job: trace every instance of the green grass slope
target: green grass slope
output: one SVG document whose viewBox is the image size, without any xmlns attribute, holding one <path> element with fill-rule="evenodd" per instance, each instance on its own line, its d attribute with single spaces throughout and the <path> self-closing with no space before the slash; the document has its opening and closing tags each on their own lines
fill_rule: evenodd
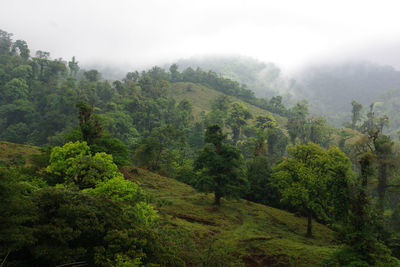
<svg viewBox="0 0 400 267">
<path fill-rule="evenodd" d="M 247 266 L 314 266 L 321 260 L 333 252 L 337 247 L 334 243 L 331 230 L 320 224 L 313 222 L 313 228 L 314 238 L 305 238 L 306 226 L 306 218 L 298 217 L 291 213 L 244 200 L 236 201 L 223 200 L 220 208 L 213 206 L 213 195 L 200 193 L 191 187 L 176 180 L 158 175 L 142 169 L 132 168 L 127 168 L 122 170 L 127 178 L 140 184 L 143 189 L 154 199 L 155 205 L 161 214 L 166 214 L 173 226 L 185 229 L 191 232 L 198 243 L 211 240 L 218 242 L 221 247 L 231 248 L 235 255 L 243 259 Z"/>
<path fill-rule="evenodd" d="M 0 141 L 0 165 L 7 165 L 11 163 L 17 163 L 29 165 L 30 164 L 29 160 L 31 155 L 40 153 L 39 148 L 35 146 L 18 144 L 8 142 L 4 141 Z"/>
<path fill-rule="evenodd" d="M 320 224 L 313 222 L 314 238 L 306 238 L 305 235 L 307 222 L 306 218 L 298 217 L 291 213 L 259 204 L 244 200 L 228 200 L 222 199 L 221 207 L 217 208 L 213 204 L 213 194 L 200 193 L 191 187 L 176 180 L 159 175 L 146 170 L 132 167 L 121 169 L 126 178 L 139 184 L 148 194 L 154 205 L 161 215 L 165 215 L 172 227 L 185 230 L 191 233 L 194 242 L 202 246 L 209 243 L 217 247 L 224 248 L 232 252 L 235 257 L 240 258 L 249 266 L 314 266 L 324 258 L 332 253 L 337 247 L 332 236 L 331 230 Z M 24 159 L 29 166 L 29 157 L 33 154 L 39 153 L 38 147 L 26 145 L 22 145 L 5 142 L 0 142 L 0 161 L 8 161 Z"/>
<path fill-rule="evenodd" d="M 192 103 L 195 120 L 199 120 L 199 116 L 202 111 L 209 112 L 211 109 L 210 101 L 215 99 L 219 96 L 224 95 L 224 94 L 215 90 L 202 85 L 192 83 L 188 82 L 179 82 L 171 84 L 170 96 L 174 98 L 178 102 L 184 99 L 188 100 Z M 254 118 L 258 115 L 264 115 L 268 114 L 273 116 L 277 121 L 282 128 L 284 128 L 286 124 L 287 120 L 286 118 L 257 107 L 232 96 L 228 96 L 235 102 L 239 102 L 243 104 L 248 107 L 249 111 L 253 114 Z"/>
</svg>

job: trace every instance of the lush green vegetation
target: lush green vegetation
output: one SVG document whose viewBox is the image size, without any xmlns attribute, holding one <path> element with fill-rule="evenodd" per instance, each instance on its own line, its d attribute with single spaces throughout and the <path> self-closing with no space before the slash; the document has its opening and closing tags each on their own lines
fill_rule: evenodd
<svg viewBox="0 0 400 267">
<path fill-rule="evenodd" d="M 243 85 L 210 71 L 188 68 L 180 71 L 175 63 L 167 70 L 157 67 L 141 72 L 129 72 L 123 80 L 109 81 L 103 79 L 97 70 L 81 70 L 75 58 L 68 62 L 52 60 L 48 52 L 38 51 L 33 58 L 26 43 L 20 40 L 13 41 L 10 34 L 0 30 L 0 139 L 0 189 L 5 193 L 0 196 L 0 209 L 3 215 L 0 221 L 0 256 L 6 266 L 57 266 L 61 265 L 104 266 L 303 266 L 399 266 L 399 197 L 396 190 L 399 186 L 398 172 L 399 148 L 384 130 L 388 125 L 388 117 L 377 112 L 373 104 L 364 120 L 362 104 L 352 101 L 352 118 L 347 124 L 351 129 L 338 129 L 327 126 L 326 119 L 310 116 L 307 101 L 298 102 L 291 108 L 284 107 L 281 97 L 258 98 Z"/>
</svg>

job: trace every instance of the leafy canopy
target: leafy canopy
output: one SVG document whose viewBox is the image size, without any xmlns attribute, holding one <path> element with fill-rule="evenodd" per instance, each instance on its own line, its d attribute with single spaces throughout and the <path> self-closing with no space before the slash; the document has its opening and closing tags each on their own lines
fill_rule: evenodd
<svg viewBox="0 0 400 267">
<path fill-rule="evenodd" d="M 346 217 L 349 203 L 349 185 L 352 177 L 350 160 L 347 157 L 339 148 L 334 147 L 327 151 L 322 148 L 318 145 L 313 143 L 309 143 L 306 145 L 297 145 L 289 148 L 288 150 L 290 157 L 284 159 L 276 168 L 275 179 L 279 185 L 282 196 L 281 201 L 290 205 L 300 211 L 309 216 L 309 222 L 307 235 L 311 235 L 311 217 L 315 217 L 327 221 L 333 221 L 333 220 Z"/>
<path fill-rule="evenodd" d="M 50 173 L 59 176 L 64 177 L 64 183 L 71 185 L 75 185 L 82 189 L 85 188 L 94 187 L 98 182 L 109 180 L 113 178 L 123 177 L 118 168 L 113 162 L 112 156 L 105 153 L 104 152 L 92 154 L 89 147 L 86 142 L 80 142 L 78 141 L 74 143 L 70 142 L 61 147 L 53 147 L 50 157 L 50 163 L 46 170 Z"/>
<path fill-rule="evenodd" d="M 222 132 L 221 128 L 217 125 L 214 125 L 207 128 L 205 140 L 208 144 L 201 150 L 195 162 L 195 169 L 199 171 L 199 176 L 195 187 L 200 190 L 206 192 L 213 192 L 215 196 L 215 204 L 219 206 L 221 197 L 239 197 L 247 190 L 247 180 L 244 173 L 244 163 L 243 158 L 239 150 L 236 148 L 223 142 L 226 137 Z"/>
</svg>

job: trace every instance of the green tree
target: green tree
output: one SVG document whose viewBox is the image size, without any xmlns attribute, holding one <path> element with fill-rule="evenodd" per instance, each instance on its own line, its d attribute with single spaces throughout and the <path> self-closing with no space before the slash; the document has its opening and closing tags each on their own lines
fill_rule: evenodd
<svg viewBox="0 0 400 267">
<path fill-rule="evenodd" d="M 115 185 L 101 186 L 101 193 L 85 193 L 78 191 L 59 189 L 52 187 L 35 191 L 30 198 L 35 207 L 37 218 L 26 225 L 33 235 L 31 243 L 26 243 L 10 255 L 8 263 L 12 266 L 55 266 L 72 263 L 91 266 L 111 267 L 116 266 L 152 266 L 156 265 L 183 266 L 182 260 L 177 255 L 165 242 L 165 236 L 157 225 L 143 224 L 148 216 L 154 216 L 154 211 L 140 213 L 139 208 L 142 204 L 131 205 L 125 204 L 123 200 L 107 195 L 114 191 Z M 133 194 L 133 190 L 126 190 L 129 194 Z M 117 183 L 123 187 L 125 184 Z M 117 189 L 122 189 L 119 185 Z"/>
<path fill-rule="evenodd" d="M 97 82 L 101 77 L 100 73 L 96 70 L 91 70 L 84 72 L 84 74 L 83 74 L 86 79 L 91 82 Z"/>
<path fill-rule="evenodd" d="M 26 42 L 22 40 L 18 40 L 14 42 L 12 46 L 11 52 L 14 54 L 18 53 L 24 60 L 28 60 L 30 56 L 30 51 Z"/>
<path fill-rule="evenodd" d="M 255 122 L 255 127 L 259 130 L 258 135 L 266 140 L 268 147 L 268 156 L 270 160 L 275 161 L 279 159 L 285 152 L 288 141 L 288 139 L 283 132 L 279 127 L 277 122 L 272 115 L 266 115 L 264 116 L 257 116 Z"/>
<path fill-rule="evenodd" d="M 12 254 L 23 246 L 30 245 L 34 243 L 33 231 L 28 226 L 32 221 L 36 220 L 37 216 L 34 203 L 32 201 L 29 197 L 32 191 L 36 189 L 33 185 L 24 180 L 20 174 L 15 170 L 0 167 L 0 189 L 2 193 L 0 195 L 0 211 L 2 215 L 0 218 L 0 258 L 6 262 L 5 258 Z"/>
<path fill-rule="evenodd" d="M 33 72 L 32 67 L 29 65 L 19 65 L 19 66 L 13 69 L 12 74 L 14 78 L 18 78 L 22 79 L 26 81 L 28 81 L 32 78 Z"/>
<path fill-rule="evenodd" d="M 68 185 L 75 185 L 81 189 L 93 187 L 100 182 L 109 180 L 116 177 L 122 177 L 122 175 L 119 171 L 117 166 L 113 162 L 112 156 L 103 152 L 92 155 L 89 147 L 86 142 L 78 142 L 80 141 L 74 143 L 70 142 L 61 147 L 53 147 L 50 157 L 49 165 L 46 170 L 51 174 L 56 175 L 63 178 L 65 183 Z"/>
<path fill-rule="evenodd" d="M 284 159 L 281 163 L 277 165 L 274 177 L 279 185 L 282 196 L 281 201 L 290 205 L 307 216 L 308 219 L 307 232 L 306 236 L 312 237 L 312 218 L 315 217 L 325 221 L 331 221 L 335 219 L 341 211 L 340 208 L 348 206 L 349 200 L 348 191 L 351 178 L 351 163 L 344 153 L 337 148 L 331 148 L 328 152 L 316 144 L 310 143 L 306 145 L 297 145 L 288 149 L 290 157 Z"/>
<path fill-rule="evenodd" d="M 242 129 L 247 123 L 248 119 L 252 118 L 252 114 L 251 113 L 246 106 L 240 103 L 236 102 L 231 104 L 229 111 L 229 114 L 226 123 L 231 129 L 232 131 L 232 139 L 234 144 L 236 145 L 241 135 Z"/>
<path fill-rule="evenodd" d="M 83 101 L 79 101 L 76 105 L 78 109 L 79 128 L 82 135 L 82 139 L 90 145 L 94 143 L 95 139 L 99 138 L 102 134 L 103 130 L 103 127 L 99 119 L 96 115 L 93 114 L 93 107 L 92 107 L 87 103 Z"/>
<path fill-rule="evenodd" d="M 238 149 L 230 145 L 223 143 L 227 136 L 222 133 L 222 129 L 218 125 L 208 126 L 206 133 L 205 140 L 207 144 L 200 152 L 195 162 L 195 170 L 199 171 L 199 175 L 195 185 L 196 188 L 205 192 L 214 192 L 214 204 L 219 206 L 221 197 L 239 197 L 245 193 L 247 189 L 248 183 L 244 173 L 244 164 L 243 159 Z"/>
<path fill-rule="evenodd" d="M 36 57 L 33 58 L 33 60 L 39 67 L 39 79 L 43 79 L 43 75 L 46 67 L 49 63 L 49 60 L 50 54 L 51 53 L 39 50 L 37 51 L 36 52 Z"/>
<path fill-rule="evenodd" d="M 392 256 L 390 250 L 378 239 L 381 231 L 380 219 L 377 215 L 372 205 L 368 188 L 368 184 L 374 172 L 374 154 L 370 152 L 366 152 L 361 156 L 359 161 L 361 172 L 353 188 L 351 196 L 351 204 L 349 208 L 349 219 L 341 230 L 339 235 L 345 246 L 340 249 L 329 258 L 325 262 L 322 266 L 390 266 L 394 267 L 400 265 L 400 261 Z"/>
<path fill-rule="evenodd" d="M 306 126 L 306 120 L 308 113 L 309 115 L 308 109 L 307 102 L 299 102 L 292 108 L 291 113 L 292 114 L 289 118 L 286 126 L 292 143 L 294 146 L 296 143 L 296 139 L 299 138 L 302 143 L 305 143 L 307 134 L 305 124 Z"/>
<path fill-rule="evenodd" d="M 330 140 L 330 132 L 325 119 L 321 118 L 312 118 L 310 119 L 309 119 L 306 125 L 308 132 L 308 139 L 309 141 L 320 145 L 324 147 L 328 147 Z"/>
<path fill-rule="evenodd" d="M 78 109 L 79 128 L 74 130 L 67 135 L 67 140 L 72 141 L 84 141 L 89 145 L 92 153 L 103 152 L 112 155 L 116 164 L 120 166 L 129 164 L 130 161 L 128 151 L 126 145 L 103 129 L 103 123 L 98 115 L 93 114 L 93 107 L 83 101 L 79 101 L 76 105 Z M 113 123 L 118 123 L 119 118 L 113 122 L 109 122 L 109 128 L 112 129 Z M 127 126 L 127 131 L 136 131 L 131 126 Z M 129 124 L 129 120 L 123 125 Z"/>
<path fill-rule="evenodd" d="M 383 134 L 383 128 L 389 125 L 388 117 L 385 115 L 381 117 L 376 116 L 374 109 L 374 102 L 370 106 L 370 110 L 367 115 L 367 119 L 360 128 L 368 138 L 360 139 L 358 145 L 365 147 L 360 151 L 365 152 L 370 151 L 375 155 L 375 159 L 378 170 L 377 175 L 378 180 L 377 187 L 377 194 L 378 198 L 377 205 L 380 215 L 383 216 L 385 205 L 386 191 L 393 186 L 389 182 L 391 174 L 391 170 L 397 165 L 397 159 L 393 150 L 394 143 L 389 136 Z"/>
<path fill-rule="evenodd" d="M 11 48 L 12 44 L 12 40 L 11 38 L 13 34 L 7 32 L 0 29 L 0 54 L 3 54 L 10 53 Z"/>
<path fill-rule="evenodd" d="M 172 64 L 169 69 L 171 77 L 171 82 L 178 82 L 182 80 L 182 78 L 181 74 L 178 70 L 178 65 L 176 64 Z"/>
<path fill-rule="evenodd" d="M 3 94 L 4 99 L 9 103 L 11 103 L 17 100 L 27 99 L 29 95 L 28 89 L 29 89 L 28 85 L 24 79 L 20 78 L 15 78 L 5 84 Z"/>
<path fill-rule="evenodd" d="M 155 210 L 150 205 L 145 202 L 146 198 L 145 194 L 136 183 L 124 179 L 123 175 L 119 175 L 108 180 L 102 181 L 96 184 L 95 188 L 84 189 L 84 192 L 123 203 L 127 205 L 132 209 L 131 212 L 135 214 L 135 222 L 141 225 L 146 226 L 154 225 L 157 221 L 158 217 Z"/>
<path fill-rule="evenodd" d="M 170 169 L 172 164 L 174 160 L 178 160 L 175 152 L 186 148 L 186 142 L 184 134 L 182 131 L 176 129 L 170 125 L 164 125 L 164 126 L 156 128 L 153 130 L 149 137 L 144 138 L 138 147 L 135 151 L 135 158 L 140 165 L 149 167 L 153 170 L 159 170 L 162 166 L 164 170 Z"/>
<path fill-rule="evenodd" d="M 361 114 L 363 106 L 359 103 L 357 101 L 353 100 L 351 103 L 352 107 L 352 114 L 351 127 L 352 129 L 356 129 L 356 127 L 357 123 L 361 120 L 362 114 Z"/>
<path fill-rule="evenodd" d="M 79 68 L 78 64 L 79 62 L 75 60 L 75 56 L 73 56 L 71 61 L 68 62 L 68 68 L 69 66 L 71 76 L 76 77 L 77 74 L 80 68 Z"/>
<path fill-rule="evenodd" d="M 255 122 L 255 127 L 260 129 L 263 130 L 268 129 L 273 129 L 277 127 L 278 126 L 277 122 L 273 116 L 271 115 L 264 115 L 262 116 L 260 115 L 256 117 Z"/>
<path fill-rule="evenodd" d="M 246 161 L 247 169 L 247 176 L 249 184 L 249 190 L 244 198 L 255 202 L 260 203 L 278 208 L 280 207 L 280 200 L 281 196 L 278 187 L 272 178 L 272 174 L 273 172 L 269 160 L 266 156 L 259 155 L 253 159 Z"/>
</svg>

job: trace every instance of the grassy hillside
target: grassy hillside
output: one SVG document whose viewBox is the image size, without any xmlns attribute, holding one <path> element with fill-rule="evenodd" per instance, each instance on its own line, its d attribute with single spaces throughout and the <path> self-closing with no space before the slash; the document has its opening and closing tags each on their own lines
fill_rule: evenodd
<svg viewBox="0 0 400 267">
<path fill-rule="evenodd" d="M 29 165 L 29 159 L 31 155 L 40 153 L 38 147 L 29 145 L 25 145 L 10 143 L 11 142 L 0 141 L 0 166 L 3 165 L 7 165 L 10 163 L 17 163 Z"/>
<path fill-rule="evenodd" d="M 211 70 L 229 79 L 237 81 L 242 84 L 246 84 L 257 96 L 262 97 L 268 96 L 269 97 L 275 95 L 283 90 L 287 89 L 287 85 L 279 67 L 272 63 L 262 62 L 256 59 L 249 57 L 234 55 L 224 56 L 208 55 L 210 56 L 194 57 L 187 59 L 181 59 L 176 62 L 180 69 L 183 70 L 189 67 L 196 69 L 199 67 L 206 71 Z"/>
<path fill-rule="evenodd" d="M 195 119 L 199 119 L 200 112 L 203 111 L 209 112 L 211 109 L 210 101 L 217 98 L 219 96 L 224 94 L 213 89 L 201 85 L 188 82 L 179 82 L 175 83 L 172 83 L 170 93 L 173 98 L 178 101 L 185 99 L 189 100 L 193 105 L 193 111 Z M 247 103 L 235 97 L 229 96 L 233 101 L 242 103 L 247 106 L 253 115 L 253 116 L 269 114 L 273 116 L 278 122 L 283 128 L 285 124 L 286 126 L 287 119 L 277 114 L 274 114 L 270 112 Z"/>
<path fill-rule="evenodd" d="M 231 249 L 237 257 L 241 257 L 245 262 L 247 266 L 314 266 L 322 259 L 334 251 L 336 247 L 333 240 L 331 231 L 326 227 L 315 222 L 313 223 L 314 237 L 310 239 L 305 237 L 306 227 L 306 218 L 298 217 L 291 213 L 244 200 L 236 201 L 222 201 L 221 208 L 216 208 L 212 203 L 214 197 L 210 194 L 199 193 L 191 187 L 175 180 L 158 175 L 142 169 L 128 168 L 122 170 L 128 179 L 139 183 L 146 192 L 151 195 L 157 207 L 161 214 L 166 214 L 173 226 L 185 229 L 192 232 L 197 243 L 214 240 L 218 246 Z"/>
<path fill-rule="evenodd" d="M 218 208 L 212 205 L 214 195 L 200 193 L 191 187 L 176 180 L 155 174 L 146 170 L 132 167 L 126 167 L 122 171 L 127 179 L 137 182 L 148 193 L 155 207 L 159 210 L 159 214 L 166 216 L 171 226 L 178 229 L 184 229 L 192 234 L 193 241 L 200 246 L 207 244 L 230 251 L 235 257 L 243 259 L 247 266 L 315 266 L 319 261 L 333 252 L 337 247 L 332 236 L 332 232 L 326 227 L 313 221 L 314 238 L 305 238 L 307 219 L 288 212 L 243 200 L 222 200 L 222 205 Z M 29 164 L 29 157 L 39 152 L 38 148 L 33 146 L 15 144 L 7 142 L 0 142 L 0 161 L 9 161 L 23 159 Z"/>
</svg>

